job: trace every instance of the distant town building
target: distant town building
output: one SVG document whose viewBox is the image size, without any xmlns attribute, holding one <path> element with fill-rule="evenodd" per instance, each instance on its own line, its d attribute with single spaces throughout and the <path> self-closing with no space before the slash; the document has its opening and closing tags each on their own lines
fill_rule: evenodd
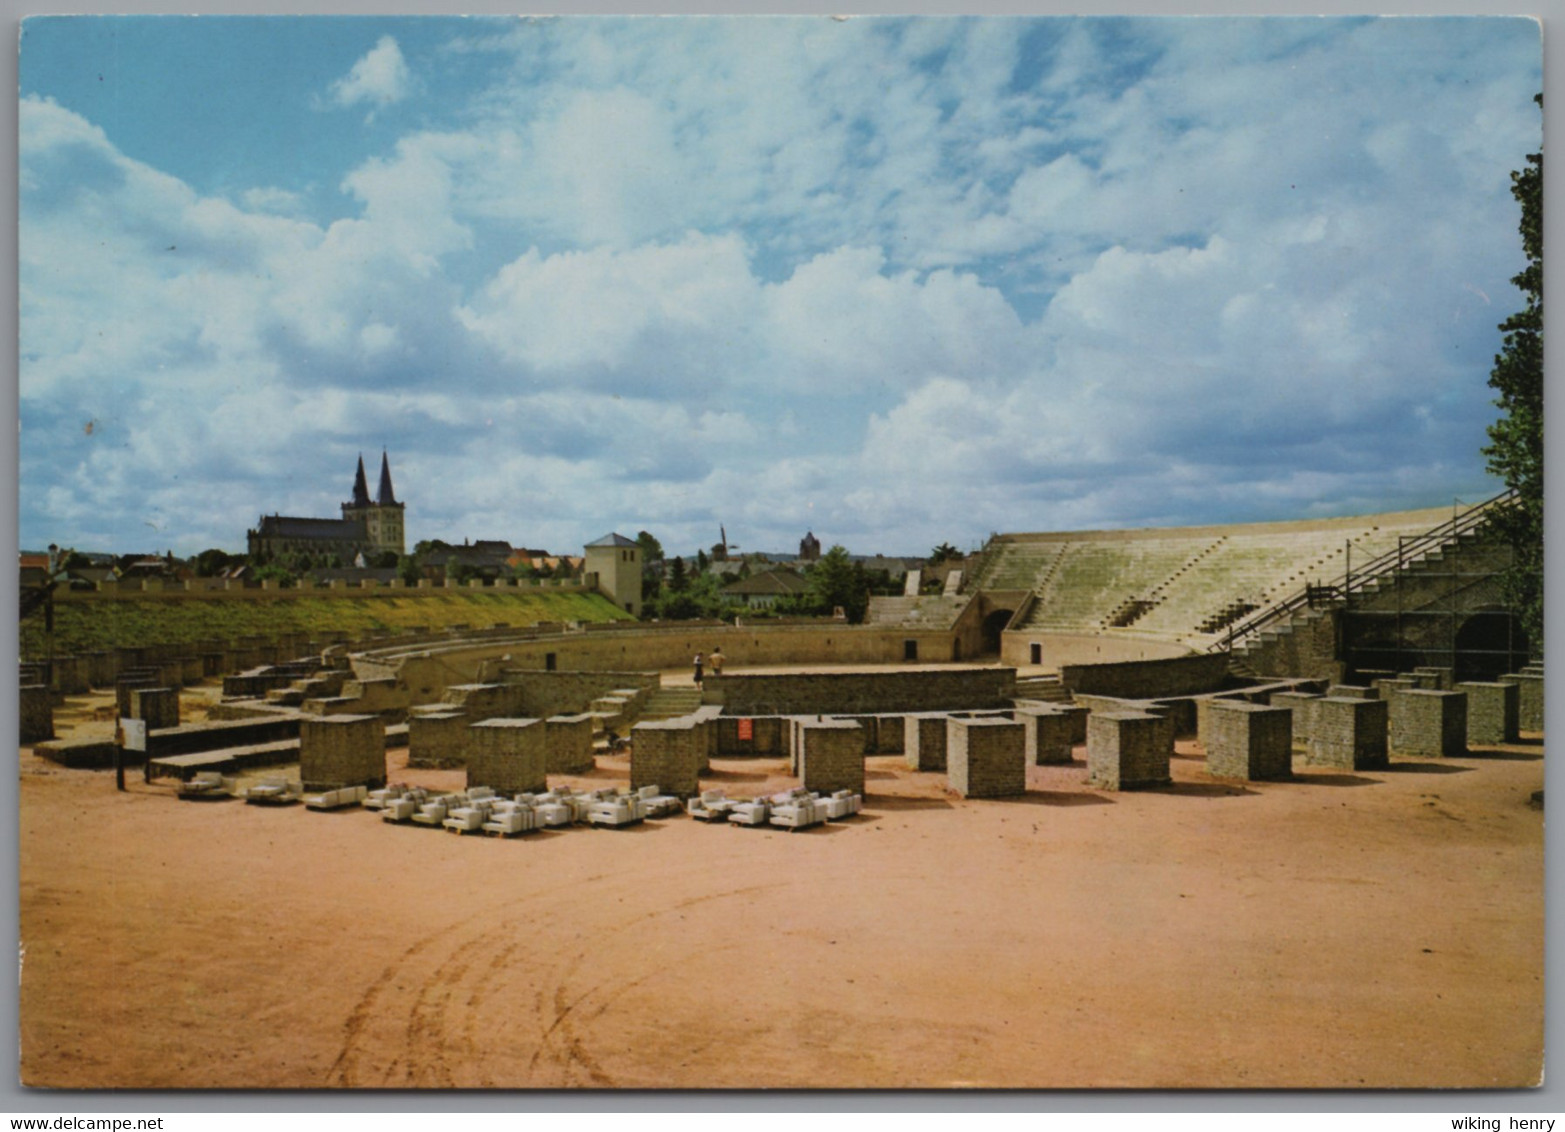
<svg viewBox="0 0 1565 1132">
<path fill-rule="evenodd" d="M 616 533 L 611 533 L 584 546 L 584 571 L 588 574 L 596 574 L 598 589 L 632 614 L 639 617 L 641 612 L 642 565 L 640 544 Z"/>
<path fill-rule="evenodd" d="M 821 554 L 821 543 L 810 531 L 801 541 L 798 556 L 801 561 L 812 562 L 818 560 Z"/>
<path fill-rule="evenodd" d="M 796 596 L 805 592 L 808 587 L 807 581 L 797 574 L 784 570 L 771 570 L 741 580 L 724 587 L 721 592 L 724 597 L 741 601 L 752 607 L 770 607 L 780 598 Z"/>
<path fill-rule="evenodd" d="M 253 560 L 264 561 L 302 552 L 313 557 L 339 556 L 345 563 L 362 553 L 371 557 L 388 551 L 405 554 L 404 504 L 395 499 L 387 455 L 384 451 L 377 498 L 370 500 L 362 455 L 359 459 L 351 500 L 341 505 L 342 519 L 325 519 L 263 514 L 256 528 L 247 532 L 248 551 Z"/>
</svg>

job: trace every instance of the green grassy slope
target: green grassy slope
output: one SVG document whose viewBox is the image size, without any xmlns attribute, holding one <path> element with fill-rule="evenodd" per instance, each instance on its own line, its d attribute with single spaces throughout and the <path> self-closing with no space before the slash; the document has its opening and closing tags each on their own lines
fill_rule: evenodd
<svg viewBox="0 0 1565 1132">
<path fill-rule="evenodd" d="M 482 629 L 498 622 L 519 627 L 541 622 L 633 620 L 630 615 L 599 594 L 482 590 L 389 597 L 297 596 L 269 600 L 137 598 L 56 604 L 55 655 L 67 655 L 113 648 L 300 631 L 313 634 L 331 631 L 355 632 L 370 628 L 397 629 L 422 626 L 434 629 L 461 623 Z M 43 612 L 39 611 L 21 624 L 20 648 L 23 658 L 41 658 L 46 652 Z"/>
</svg>

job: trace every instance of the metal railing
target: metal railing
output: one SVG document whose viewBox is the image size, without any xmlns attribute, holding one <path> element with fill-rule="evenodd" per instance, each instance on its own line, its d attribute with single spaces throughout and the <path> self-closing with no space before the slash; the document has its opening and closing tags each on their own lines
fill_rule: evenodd
<svg viewBox="0 0 1565 1132">
<path fill-rule="evenodd" d="M 1330 594 L 1334 600 L 1343 601 L 1389 574 L 1399 573 L 1412 563 L 1447 546 L 1483 525 L 1490 509 L 1510 503 L 1518 495 L 1513 488 L 1478 504 L 1421 534 L 1399 538 L 1398 547 L 1354 568 L 1350 557 L 1340 580 L 1327 583 L 1313 582 L 1231 627 L 1222 640 L 1209 646 L 1208 652 L 1231 651 L 1237 643 L 1304 607 L 1318 605 L 1323 594 Z"/>
</svg>

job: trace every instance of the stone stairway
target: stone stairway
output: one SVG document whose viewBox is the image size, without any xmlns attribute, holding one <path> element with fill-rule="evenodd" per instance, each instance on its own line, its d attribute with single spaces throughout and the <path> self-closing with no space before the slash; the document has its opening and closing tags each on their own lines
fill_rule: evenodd
<svg viewBox="0 0 1565 1132">
<path fill-rule="evenodd" d="M 1065 703 L 1073 702 L 1071 694 L 1062 684 L 1057 674 L 1029 677 L 1019 677 L 1015 683 L 1015 699 L 1021 699 Z"/>
<path fill-rule="evenodd" d="M 647 699 L 637 717 L 641 721 L 652 721 L 679 717 L 693 713 L 701 706 L 701 691 L 692 687 L 665 687 L 654 690 Z"/>
</svg>

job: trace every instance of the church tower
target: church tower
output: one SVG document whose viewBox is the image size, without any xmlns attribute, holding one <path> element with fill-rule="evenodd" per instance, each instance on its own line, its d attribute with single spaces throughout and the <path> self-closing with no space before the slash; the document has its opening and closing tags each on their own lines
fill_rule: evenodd
<svg viewBox="0 0 1565 1132">
<path fill-rule="evenodd" d="M 377 496 L 372 503 L 369 496 L 364 465 L 361 454 L 358 464 L 351 502 L 342 504 L 343 519 L 362 521 L 368 546 L 372 553 L 392 551 L 399 555 L 405 554 L 404 505 L 395 499 L 387 455 L 384 449 Z"/>
</svg>

